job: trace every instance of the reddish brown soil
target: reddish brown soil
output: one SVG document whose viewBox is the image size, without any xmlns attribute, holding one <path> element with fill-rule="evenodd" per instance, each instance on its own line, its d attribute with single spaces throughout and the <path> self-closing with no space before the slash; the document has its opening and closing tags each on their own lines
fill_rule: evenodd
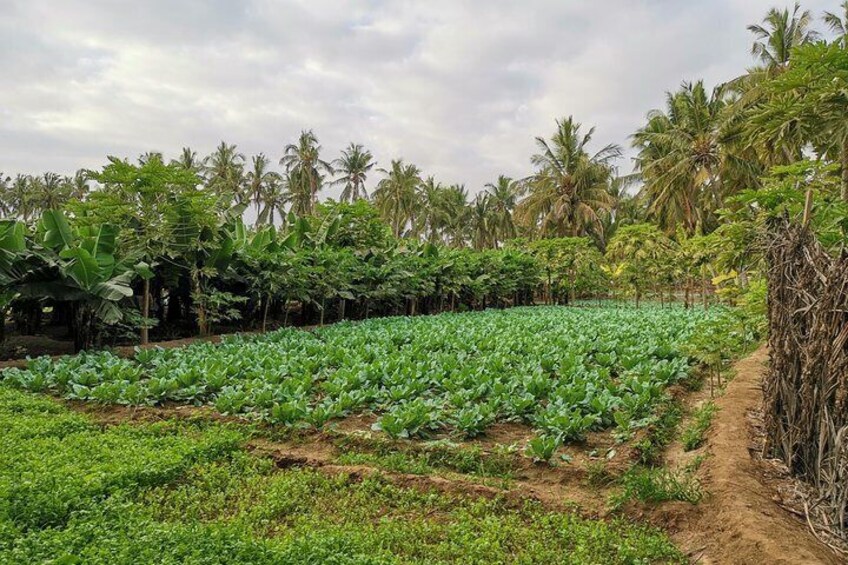
<svg viewBox="0 0 848 565">
<path fill-rule="evenodd" d="M 728 385 L 725 394 L 715 401 L 720 410 L 714 419 L 708 438 L 709 456 L 701 469 L 704 487 L 711 495 L 697 507 L 676 506 L 668 507 L 662 520 L 679 531 L 674 537 L 684 548 L 688 548 L 692 559 L 700 563 L 733 564 L 758 564 L 843 563 L 841 559 L 813 536 L 803 520 L 780 507 L 775 500 L 777 486 L 773 481 L 773 468 L 758 459 L 754 423 L 762 402 L 761 380 L 768 352 L 764 347 L 736 364 L 736 376 Z"/>
</svg>

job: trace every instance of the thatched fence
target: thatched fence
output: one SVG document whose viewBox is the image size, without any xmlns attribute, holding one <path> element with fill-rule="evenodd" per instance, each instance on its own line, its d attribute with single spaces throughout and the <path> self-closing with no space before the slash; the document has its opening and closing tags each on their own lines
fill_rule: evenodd
<svg viewBox="0 0 848 565">
<path fill-rule="evenodd" d="M 766 454 L 783 460 L 794 475 L 812 486 L 816 494 L 807 511 L 821 527 L 844 540 L 848 538 L 848 384 L 848 256 L 844 251 L 837 257 L 828 253 L 807 228 L 780 220 L 772 223 L 766 251 L 768 263 L 768 299 L 771 363 L 764 385 L 765 400 Z"/>
</svg>

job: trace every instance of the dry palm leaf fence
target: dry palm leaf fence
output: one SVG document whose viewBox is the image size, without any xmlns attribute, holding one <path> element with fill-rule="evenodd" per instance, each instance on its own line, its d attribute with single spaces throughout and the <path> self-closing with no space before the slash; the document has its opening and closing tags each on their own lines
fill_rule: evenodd
<svg viewBox="0 0 848 565">
<path fill-rule="evenodd" d="M 766 438 L 765 453 L 783 460 L 794 475 L 809 484 L 815 494 L 809 501 L 807 516 L 819 525 L 818 529 L 846 541 L 848 537 L 848 369 L 848 256 L 844 251 L 837 256 L 830 255 L 808 229 L 782 219 L 771 223 L 766 251 L 768 262 L 768 304 L 771 363 L 764 385 Z"/>
</svg>

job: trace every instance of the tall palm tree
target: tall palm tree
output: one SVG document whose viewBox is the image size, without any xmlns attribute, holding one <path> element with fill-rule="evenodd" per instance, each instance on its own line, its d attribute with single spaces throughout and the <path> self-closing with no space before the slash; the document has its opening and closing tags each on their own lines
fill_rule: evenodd
<svg viewBox="0 0 848 565">
<path fill-rule="evenodd" d="M 203 170 L 205 174 L 207 186 L 214 192 L 229 202 L 243 203 L 245 199 L 244 182 L 244 176 L 245 156 L 237 150 L 237 146 L 226 144 L 223 140 L 211 155 L 207 156 L 203 161 Z"/>
<path fill-rule="evenodd" d="M 831 31 L 837 35 L 837 41 L 841 44 L 843 48 L 848 48 L 848 0 L 845 0 L 840 6 L 842 14 L 826 11 L 823 18 L 825 23 Z"/>
<path fill-rule="evenodd" d="M 818 33 L 810 29 L 812 21 L 812 15 L 808 10 L 801 11 L 800 2 L 795 2 L 793 10 L 772 8 L 767 14 L 760 24 L 749 25 L 747 29 L 753 33 L 757 38 L 750 51 L 766 69 L 782 69 L 788 65 L 792 49 L 797 46 L 818 39 Z"/>
<path fill-rule="evenodd" d="M 263 203 L 263 197 L 268 194 L 274 194 L 274 191 L 268 191 L 268 185 L 272 183 L 278 182 L 280 178 L 279 174 L 274 171 L 269 170 L 270 164 L 270 160 L 263 153 L 252 157 L 251 162 L 252 167 L 246 176 L 248 199 L 254 203 L 257 215 L 257 224 L 259 224 L 259 217 Z"/>
<path fill-rule="evenodd" d="M 71 197 L 71 190 L 62 177 L 55 173 L 49 172 L 43 174 L 34 188 L 37 206 L 41 210 L 53 210 L 61 208 Z"/>
<path fill-rule="evenodd" d="M 522 190 L 521 183 L 501 174 L 496 183 L 488 183 L 485 188 L 491 215 L 490 221 L 494 245 L 497 247 L 498 243 L 515 237 L 517 233 L 513 219 L 513 214 Z"/>
<path fill-rule="evenodd" d="M 35 204 L 36 196 L 31 189 L 33 182 L 33 178 L 28 175 L 17 174 L 9 187 L 7 201 L 7 206 L 14 215 L 26 222 L 35 214 L 37 210 Z"/>
<path fill-rule="evenodd" d="M 631 174 L 616 176 L 610 184 L 610 194 L 614 202 L 613 207 L 603 217 L 605 239 L 610 240 L 619 228 L 626 226 L 646 222 L 645 208 L 641 194 L 632 194 L 629 188 L 641 179 L 638 173 Z"/>
<path fill-rule="evenodd" d="M 286 190 L 286 184 L 284 178 L 275 172 L 273 176 L 269 176 L 263 184 L 261 190 L 260 200 L 262 203 L 262 209 L 258 213 L 257 220 L 257 224 L 274 225 L 276 214 L 278 214 L 284 219 L 283 211 L 285 205 L 288 201 L 288 194 Z"/>
<path fill-rule="evenodd" d="M 68 188 L 68 190 L 72 199 L 83 200 L 90 190 L 89 181 L 89 172 L 83 169 L 81 169 L 76 171 L 73 177 L 66 177 L 64 181 Z"/>
<path fill-rule="evenodd" d="M 466 243 L 470 225 L 471 210 L 468 205 L 468 193 L 464 185 L 454 184 L 445 189 L 441 205 L 444 222 L 444 234 L 447 242 L 454 247 L 463 247 Z"/>
<path fill-rule="evenodd" d="M 199 175 L 203 172 L 203 162 L 198 157 L 197 152 L 188 147 L 183 147 L 179 158 L 171 160 L 171 163 L 179 166 L 186 170 L 193 172 Z"/>
<path fill-rule="evenodd" d="M 336 171 L 343 175 L 332 183 L 335 184 L 343 184 L 344 188 L 340 198 L 343 202 L 352 202 L 362 198 L 368 199 L 368 195 L 364 185 L 367 178 L 367 174 L 376 164 L 370 151 L 366 150 L 361 144 L 351 144 L 342 152 L 342 156 L 334 161 L 332 165 Z"/>
<path fill-rule="evenodd" d="M 311 214 L 317 202 L 317 194 L 321 190 L 324 178 L 323 173 L 330 175 L 334 173 L 332 165 L 320 158 L 321 147 L 315 134 L 310 130 L 303 130 L 296 144 L 288 144 L 279 163 L 285 167 L 288 174 L 288 186 L 289 192 L 298 196 L 299 206 L 304 214 Z M 309 196 L 308 201 L 300 201 L 304 193 Z"/>
<path fill-rule="evenodd" d="M 445 197 L 445 188 L 441 183 L 437 182 L 433 176 L 429 176 L 422 183 L 419 190 L 419 212 L 416 217 L 415 233 L 419 236 L 423 236 L 425 240 L 431 243 L 436 243 L 442 241 L 442 231 L 446 223 L 445 212 L 443 201 Z"/>
<path fill-rule="evenodd" d="M 752 163 L 733 152 L 722 140 L 723 111 L 726 105 L 721 86 L 708 95 L 702 80 L 695 83 L 685 83 L 678 92 L 667 94 L 665 111 L 655 110 L 649 113 L 647 124 L 633 135 L 633 144 L 639 151 L 636 160 L 636 167 L 641 173 L 644 183 L 641 193 L 647 204 L 649 213 L 669 234 L 681 225 L 688 236 L 700 231 L 711 229 L 715 211 L 721 207 L 724 197 L 740 188 L 754 186 L 759 169 Z"/>
<path fill-rule="evenodd" d="M 470 237 L 472 245 L 475 249 L 480 250 L 495 246 L 497 241 L 493 230 L 493 217 L 491 205 L 491 198 L 488 194 L 479 193 L 475 198 L 470 207 Z"/>
<path fill-rule="evenodd" d="M 550 141 L 538 136 L 536 142 L 540 152 L 532 157 L 531 161 L 537 170 L 527 181 L 528 194 L 516 206 L 516 219 L 528 229 L 543 237 L 556 236 L 580 236 L 590 234 L 603 241 L 601 213 L 611 208 L 613 202 L 608 192 L 609 184 L 614 174 L 613 161 L 622 155 L 620 146 L 610 144 L 590 156 L 587 149 L 594 132 L 594 127 L 583 135 L 581 124 L 569 118 L 557 121 L 557 129 Z"/>
<path fill-rule="evenodd" d="M 400 237 L 408 224 L 414 225 L 416 220 L 416 211 L 421 183 L 420 169 L 412 164 L 405 164 L 402 159 L 392 160 L 390 169 L 379 169 L 385 176 L 378 184 L 373 193 L 374 203 L 384 219 L 390 224 L 395 237 Z"/>
</svg>

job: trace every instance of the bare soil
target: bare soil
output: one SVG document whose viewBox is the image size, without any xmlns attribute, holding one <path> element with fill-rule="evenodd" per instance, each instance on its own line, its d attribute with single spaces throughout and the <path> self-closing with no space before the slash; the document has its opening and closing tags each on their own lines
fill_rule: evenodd
<svg viewBox="0 0 848 565">
<path fill-rule="evenodd" d="M 689 552 L 695 562 L 709 564 L 834 564 L 845 562 L 814 536 L 801 517 L 786 510 L 779 505 L 778 487 L 789 479 L 775 477 L 774 466 L 760 459 L 757 423 L 763 399 L 761 381 L 768 355 L 764 346 L 735 365 L 736 376 L 727 386 L 725 394 L 716 400 L 719 410 L 712 423 L 706 449 L 709 455 L 701 469 L 702 483 L 711 496 L 696 507 L 677 505 L 670 506 L 662 520 L 677 531 L 674 535 L 675 540 Z"/>
</svg>

